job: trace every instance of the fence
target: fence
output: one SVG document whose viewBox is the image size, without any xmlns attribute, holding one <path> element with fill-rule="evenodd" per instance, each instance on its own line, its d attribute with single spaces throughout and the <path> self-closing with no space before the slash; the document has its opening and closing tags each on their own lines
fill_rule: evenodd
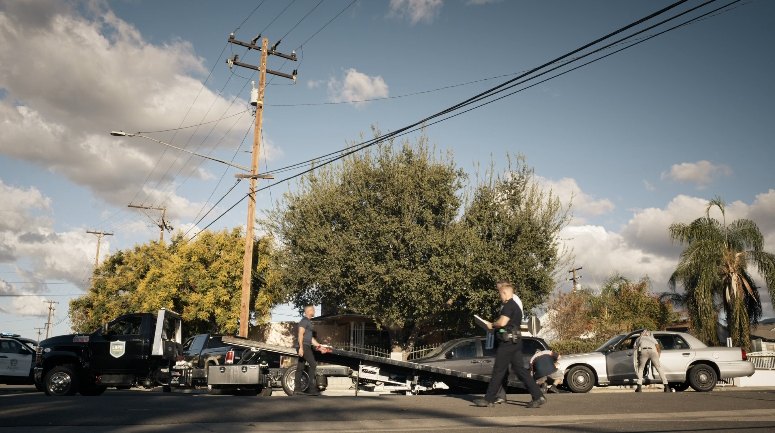
<svg viewBox="0 0 775 433">
<path fill-rule="evenodd" d="M 753 363 L 757 370 L 775 370 L 775 352 L 769 351 L 764 352 L 752 352 L 747 354 L 748 360 Z"/>
<path fill-rule="evenodd" d="M 337 349 L 345 350 L 363 354 L 368 355 L 384 357 L 388 358 L 390 355 L 390 349 L 380 346 L 364 345 L 360 345 L 352 344 L 349 342 L 342 342 L 338 343 L 330 343 L 331 346 Z"/>
<path fill-rule="evenodd" d="M 421 358 L 429 353 L 440 345 L 432 345 L 416 346 L 414 350 L 408 352 L 407 356 L 407 360 L 412 360 L 416 359 Z"/>
</svg>

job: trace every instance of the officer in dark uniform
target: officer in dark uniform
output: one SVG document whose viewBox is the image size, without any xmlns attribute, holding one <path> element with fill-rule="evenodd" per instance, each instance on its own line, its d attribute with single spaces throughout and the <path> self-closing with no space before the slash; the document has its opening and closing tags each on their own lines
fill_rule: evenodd
<svg viewBox="0 0 775 433">
<path fill-rule="evenodd" d="M 314 330 L 313 325 L 310 319 L 314 316 L 315 310 L 313 305 L 307 305 L 304 309 L 304 314 L 298 325 L 298 332 L 297 347 L 298 359 L 295 380 L 295 390 L 294 394 L 301 395 L 312 395 L 316 396 L 320 395 L 316 381 L 316 369 L 317 365 L 312 348 L 314 347 L 319 350 L 321 346 L 313 335 Z M 301 390 L 301 383 L 302 375 L 305 368 L 305 360 L 308 367 L 309 385 L 306 393 Z"/>
<path fill-rule="evenodd" d="M 532 399 L 527 405 L 528 408 L 536 408 L 547 402 L 529 371 L 525 368 L 522 353 L 522 343 L 520 331 L 522 320 L 522 311 L 513 299 L 514 289 L 512 284 L 506 281 L 497 283 L 497 287 L 502 304 L 499 317 L 495 322 L 488 324 L 488 328 L 494 330 L 498 344 L 492 375 L 484 398 L 474 400 L 475 405 L 483 407 L 491 406 L 495 403 L 499 389 L 502 385 L 510 365 L 517 377 L 527 388 L 531 395 Z"/>
</svg>

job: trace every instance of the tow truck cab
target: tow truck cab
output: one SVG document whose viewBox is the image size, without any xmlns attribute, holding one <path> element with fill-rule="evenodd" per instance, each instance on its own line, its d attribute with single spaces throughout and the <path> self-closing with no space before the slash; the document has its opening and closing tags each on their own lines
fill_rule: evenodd
<svg viewBox="0 0 775 433">
<path fill-rule="evenodd" d="M 36 384 L 43 388 L 47 395 L 72 395 L 79 392 L 83 395 L 100 395 L 109 387 L 126 388 L 136 386 L 151 388 L 159 384 L 168 392 L 170 368 L 181 352 L 182 333 L 180 315 L 162 308 L 156 313 L 137 313 L 122 315 L 91 334 L 74 334 L 54 337 L 42 341 L 37 349 L 34 373 Z"/>
</svg>

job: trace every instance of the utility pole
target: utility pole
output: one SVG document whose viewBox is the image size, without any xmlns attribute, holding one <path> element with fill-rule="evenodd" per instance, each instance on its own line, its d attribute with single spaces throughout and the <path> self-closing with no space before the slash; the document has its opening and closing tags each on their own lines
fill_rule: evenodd
<svg viewBox="0 0 775 433">
<path fill-rule="evenodd" d="M 97 236 L 97 244 L 95 262 L 95 270 L 98 266 L 99 256 L 100 250 L 101 240 L 103 236 L 112 236 L 113 234 L 114 233 L 110 233 L 101 231 L 97 231 L 87 230 L 86 233 L 93 234 Z"/>
<path fill-rule="evenodd" d="M 159 227 L 160 231 L 160 235 L 159 242 L 163 244 L 164 236 L 164 229 L 171 232 L 173 228 L 171 225 L 169 225 L 166 219 L 166 207 L 152 207 L 148 206 L 134 205 L 130 203 L 127 207 L 135 208 L 143 210 L 154 210 L 161 211 L 162 214 L 159 223 L 149 216 L 154 223 Z"/>
<path fill-rule="evenodd" d="M 572 273 L 572 277 L 567 280 L 573 282 L 573 286 L 572 290 L 575 291 L 577 290 L 579 285 L 578 282 L 582 277 L 581 276 L 577 276 L 576 272 L 581 270 L 584 268 L 580 267 L 579 267 L 569 270 L 569 273 Z"/>
<path fill-rule="evenodd" d="M 229 36 L 228 42 L 237 45 L 256 50 L 260 52 L 260 61 L 259 66 L 238 62 L 239 56 L 235 55 L 227 60 L 228 67 L 238 66 L 259 71 L 259 84 L 258 89 L 254 89 L 251 95 L 251 104 L 256 106 L 254 134 L 251 163 L 251 175 L 236 175 L 240 177 L 250 177 L 246 234 L 243 261 L 243 273 L 241 291 L 241 302 L 239 332 L 239 337 L 247 337 L 250 318 L 250 299 L 254 238 L 255 200 L 257 178 L 268 178 L 258 174 L 258 162 L 260 151 L 265 87 L 267 73 L 290 79 L 295 81 L 297 72 L 295 69 L 292 74 L 287 74 L 276 71 L 268 70 L 266 66 L 268 55 L 274 55 L 296 62 L 296 55 L 294 51 L 290 55 L 277 52 L 276 49 L 280 42 L 275 43 L 270 49 L 268 37 L 262 39 L 260 34 L 249 43 L 236 40 L 233 33 Z M 261 38 L 261 47 L 255 44 Z"/>
<path fill-rule="evenodd" d="M 51 320 L 52 318 L 53 312 L 55 309 L 53 305 L 58 303 L 60 302 L 52 301 L 42 301 L 49 304 L 48 309 L 48 317 L 47 321 L 45 325 L 46 333 L 46 338 L 49 338 L 50 330 L 52 324 Z"/>
<path fill-rule="evenodd" d="M 34 329 L 36 330 L 37 334 L 37 341 L 39 344 L 41 340 L 40 338 L 42 334 L 42 331 L 46 328 L 40 327 L 35 327 Z"/>
</svg>

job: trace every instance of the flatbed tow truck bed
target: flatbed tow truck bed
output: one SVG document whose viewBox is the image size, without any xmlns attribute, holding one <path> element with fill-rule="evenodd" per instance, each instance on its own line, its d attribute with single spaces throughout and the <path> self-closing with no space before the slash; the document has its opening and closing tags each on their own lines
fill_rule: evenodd
<svg viewBox="0 0 775 433">
<path fill-rule="evenodd" d="M 489 382 L 490 376 L 480 375 L 406 361 L 397 360 L 338 349 L 332 349 L 327 353 L 316 353 L 316 359 L 322 362 L 350 367 L 356 372 L 360 378 L 375 371 L 377 375 L 381 377 L 380 381 L 406 385 L 411 392 L 432 388 L 426 385 L 436 382 L 442 382 L 449 387 L 453 387 L 480 389 Z M 298 357 L 296 349 L 277 345 L 273 345 L 253 340 L 223 336 L 223 342 L 228 344 L 242 347 L 262 350 L 287 356 Z"/>
</svg>

